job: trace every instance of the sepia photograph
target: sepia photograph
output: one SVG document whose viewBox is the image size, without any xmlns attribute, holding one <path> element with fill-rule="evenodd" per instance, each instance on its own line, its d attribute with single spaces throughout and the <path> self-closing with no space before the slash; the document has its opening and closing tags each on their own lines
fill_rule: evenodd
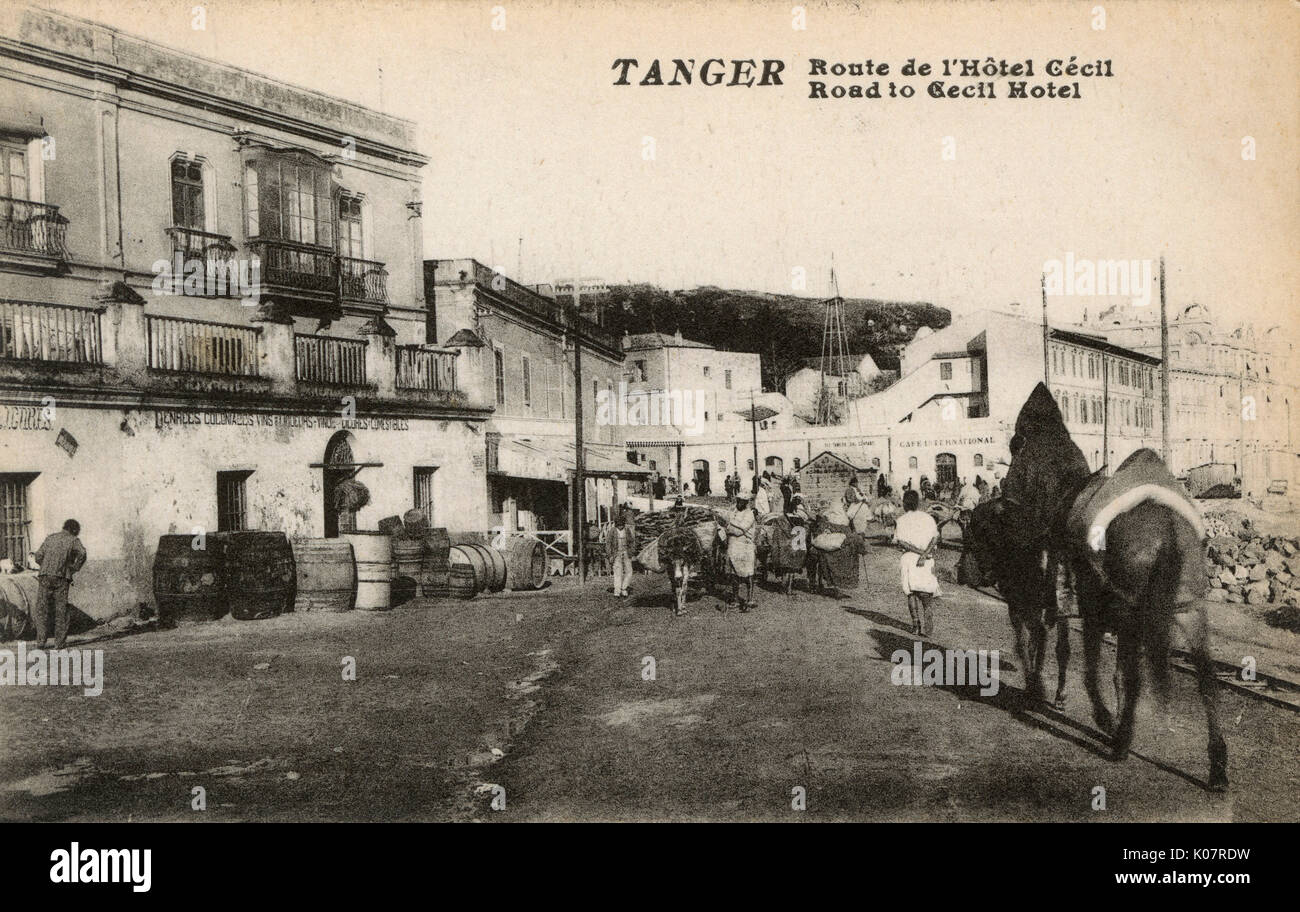
<svg viewBox="0 0 1300 912">
<path fill-rule="evenodd" d="M 1300 4 L 1283 0 L 903 0 L 668 0 L 0 0 L 0 819 L 57 844 L 29 880 L 150 890 L 149 860 L 92 823 L 1284 823 L 1300 821 L 1300 155 Z M 1137 827 L 1094 873 L 1099 882 L 1176 867 L 1175 885 L 1248 884 L 1249 838 L 1145 838 Z M 194 838 L 196 828 L 145 829 L 141 845 Z"/>
</svg>

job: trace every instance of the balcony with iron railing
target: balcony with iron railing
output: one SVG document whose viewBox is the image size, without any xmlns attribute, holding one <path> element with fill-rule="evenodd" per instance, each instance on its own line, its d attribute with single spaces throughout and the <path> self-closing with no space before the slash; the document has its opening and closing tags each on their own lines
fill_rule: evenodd
<svg viewBox="0 0 1300 912">
<path fill-rule="evenodd" d="M 388 274 L 382 262 L 339 256 L 340 296 L 345 301 L 378 306 L 388 305 L 387 280 Z"/>
<path fill-rule="evenodd" d="M 577 329 L 588 342 L 621 354 L 621 339 L 611 331 L 593 321 L 574 312 L 574 308 L 539 293 L 516 282 L 475 260 L 449 261 L 455 266 L 472 263 L 473 277 L 466 276 L 476 284 L 489 290 L 513 305 L 555 327 L 566 330 Z"/>
<path fill-rule="evenodd" d="M 99 307 L 86 307 L 0 299 L 0 387 L 34 391 L 48 384 L 89 389 L 214 395 L 295 400 L 337 401 L 341 393 L 365 393 L 368 402 L 387 401 L 391 406 L 490 410 L 490 403 L 480 400 L 480 390 L 460 387 L 457 365 L 460 349 L 421 345 L 398 345 L 390 334 L 368 323 L 360 338 L 297 333 L 292 323 L 263 319 L 241 325 L 145 312 L 147 300 L 120 283 Z"/>
<path fill-rule="evenodd" d="M 250 253 L 258 258 L 263 292 L 305 305 L 304 313 L 336 317 L 345 309 L 358 313 L 379 313 L 388 305 L 387 272 L 383 262 L 340 256 L 331 248 L 285 240 L 254 238 L 247 243 Z"/>
<path fill-rule="evenodd" d="M 66 259 L 66 234 L 68 219 L 60 214 L 57 206 L 0 195 L 0 258 L 56 263 Z"/>
</svg>

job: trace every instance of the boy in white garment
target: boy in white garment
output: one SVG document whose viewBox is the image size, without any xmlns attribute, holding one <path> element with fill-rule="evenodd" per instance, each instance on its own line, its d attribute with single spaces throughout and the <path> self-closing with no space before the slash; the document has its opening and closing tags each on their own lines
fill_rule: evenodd
<svg viewBox="0 0 1300 912">
<path fill-rule="evenodd" d="M 932 601 L 939 588 L 934 571 L 935 562 L 934 557 L 939 541 L 939 531 L 934 518 L 928 513 L 919 510 L 920 497 L 916 490 L 907 490 L 903 496 L 904 514 L 897 519 L 893 542 L 904 551 L 900 558 L 901 579 L 913 625 L 913 634 L 928 638 L 933 629 Z"/>
</svg>

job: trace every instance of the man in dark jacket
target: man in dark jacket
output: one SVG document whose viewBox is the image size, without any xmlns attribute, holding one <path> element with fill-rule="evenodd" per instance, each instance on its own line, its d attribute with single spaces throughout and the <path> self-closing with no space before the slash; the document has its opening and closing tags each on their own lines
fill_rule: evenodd
<svg viewBox="0 0 1300 912">
<path fill-rule="evenodd" d="M 68 591 L 75 573 L 81 569 L 88 556 L 79 539 L 80 525 L 75 519 L 69 519 L 63 525 L 62 531 L 48 536 L 35 553 L 35 560 L 39 566 L 37 606 L 35 610 L 36 648 L 45 649 L 51 612 L 55 619 L 55 649 L 65 648 L 69 621 L 67 602 Z"/>
</svg>

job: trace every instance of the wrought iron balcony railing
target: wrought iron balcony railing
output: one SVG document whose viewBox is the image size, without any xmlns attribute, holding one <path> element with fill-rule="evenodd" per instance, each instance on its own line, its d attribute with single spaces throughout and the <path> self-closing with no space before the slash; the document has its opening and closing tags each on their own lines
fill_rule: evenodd
<svg viewBox="0 0 1300 912">
<path fill-rule="evenodd" d="M 0 196 L 0 250 L 25 254 L 55 258 L 61 260 L 66 258 L 66 233 L 68 219 L 60 214 L 56 206 L 4 196 Z"/>
<path fill-rule="evenodd" d="M 340 293 L 343 300 L 364 302 L 374 304 L 384 304 L 388 303 L 386 284 L 388 274 L 383 263 L 379 262 L 347 257 L 339 257 Z"/>
<path fill-rule="evenodd" d="M 181 253 L 184 260 L 228 260 L 235 257 L 237 249 L 229 236 L 180 226 L 172 226 L 166 230 L 173 242 L 173 253 Z"/>
<path fill-rule="evenodd" d="M 337 295 L 339 288 L 339 257 L 327 248 L 290 241 L 261 239 L 252 239 L 248 244 L 251 252 L 259 257 L 261 278 L 264 285 L 274 288 L 283 288 L 326 295 Z"/>
</svg>

